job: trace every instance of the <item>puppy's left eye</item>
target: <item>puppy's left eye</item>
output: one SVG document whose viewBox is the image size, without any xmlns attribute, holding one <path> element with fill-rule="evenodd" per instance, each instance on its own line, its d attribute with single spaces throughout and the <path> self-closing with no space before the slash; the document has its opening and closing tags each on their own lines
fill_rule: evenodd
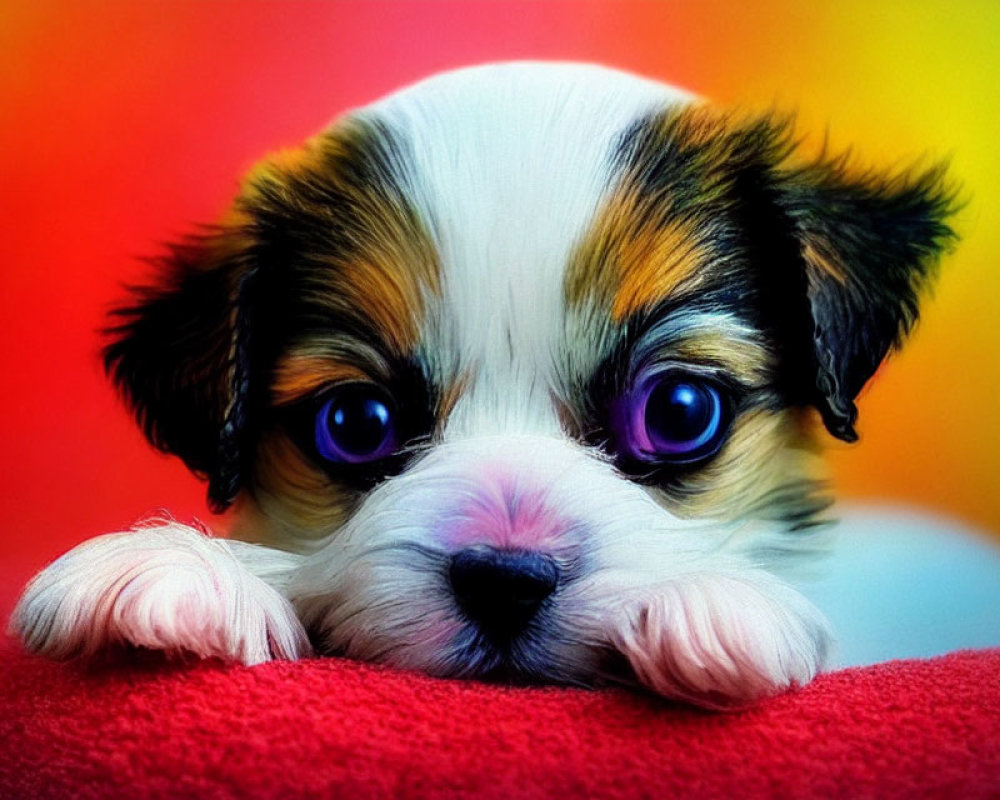
<svg viewBox="0 0 1000 800">
<path fill-rule="evenodd" d="M 387 457 L 395 451 L 399 444 L 396 432 L 393 403 L 386 393 L 378 387 L 370 384 L 346 384 L 335 389 L 320 407 L 316 415 L 314 429 L 316 450 L 323 458 L 333 463 L 356 464 L 370 462 Z"/>
<path fill-rule="evenodd" d="M 654 464 L 690 464 L 706 460 L 718 452 L 728 433 L 731 415 L 728 398 L 722 389 L 704 378 L 681 373 L 665 372 L 638 381 L 634 389 L 618 400 L 612 410 L 612 425 L 616 436 L 619 453 L 635 461 Z"/>
</svg>

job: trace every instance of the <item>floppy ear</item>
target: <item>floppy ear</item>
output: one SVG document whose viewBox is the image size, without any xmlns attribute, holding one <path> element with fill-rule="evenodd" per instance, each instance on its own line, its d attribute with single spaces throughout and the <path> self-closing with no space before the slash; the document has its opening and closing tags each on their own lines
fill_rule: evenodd
<svg viewBox="0 0 1000 800">
<path fill-rule="evenodd" d="M 172 247 L 169 256 L 161 260 L 165 270 L 160 286 L 133 288 L 134 304 L 111 312 L 118 321 L 108 331 L 112 338 L 104 351 L 105 369 L 131 405 L 139 423 L 150 442 L 160 450 L 178 455 L 192 471 L 209 481 L 208 500 L 214 511 L 221 511 L 231 503 L 240 489 L 243 475 L 243 442 L 248 423 L 249 351 L 248 293 L 252 272 L 237 233 L 220 232 Z"/>
<path fill-rule="evenodd" d="M 779 201 L 792 224 L 805 272 L 805 280 L 812 317 L 815 364 L 815 402 L 829 431 L 843 441 L 857 440 L 854 424 L 857 414 L 854 399 L 892 347 L 898 347 L 917 320 L 919 296 L 932 277 L 939 255 L 956 237 L 945 221 L 956 209 L 954 193 L 945 186 L 943 167 L 889 177 L 870 174 L 850 177 L 842 160 L 820 162 L 782 175 Z"/>
</svg>

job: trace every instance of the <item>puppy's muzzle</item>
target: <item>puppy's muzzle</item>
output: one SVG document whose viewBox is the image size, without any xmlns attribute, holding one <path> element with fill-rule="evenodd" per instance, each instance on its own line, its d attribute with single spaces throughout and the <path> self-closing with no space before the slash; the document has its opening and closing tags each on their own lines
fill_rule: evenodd
<svg viewBox="0 0 1000 800">
<path fill-rule="evenodd" d="M 551 557 L 535 552 L 478 546 L 461 550 L 452 557 L 449 568 L 449 579 L 459 608 L 484 634 L 495 642 L 509 640 L 523 631 L 557 588 L 560 577 L 559 565 Z"/>
</svg>

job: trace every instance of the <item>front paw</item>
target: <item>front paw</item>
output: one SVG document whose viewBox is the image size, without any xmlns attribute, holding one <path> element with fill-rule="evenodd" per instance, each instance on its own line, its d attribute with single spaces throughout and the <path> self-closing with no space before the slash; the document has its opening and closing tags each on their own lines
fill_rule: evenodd
<svg viewBox="0 0 1000 800">
<path fill-rule="evenodd" d="M 309 654 L 307 637 L 289 602 L 264 581 L 247 571 L 235 558 L 227 542 L 178 523 L 165 522 L 128 532 L 104 535 L 81 544 L 50 565 L 29 583 L 11 618 L 10 630 L 32 651 L 57 659 L 91 656 L 104 649 L 126 644 L 177 654 L 192 654 L 202 658 L 216 657 L 245 664 L 259 663 L 276 658 L 294 658 Z"/>
<path fill-rule="evenodd" d="M 771 576 L 758 573 L 741 576 L 710 574 L 686 576 L 627 606 L 614 628 L 613 646 L 625 656 L 639 683 L 662 696 L 712 708 L 734 708 L 809 682 L 825 664 L 831 639 L 825 619 L 801 594 Z"/>
</svg>

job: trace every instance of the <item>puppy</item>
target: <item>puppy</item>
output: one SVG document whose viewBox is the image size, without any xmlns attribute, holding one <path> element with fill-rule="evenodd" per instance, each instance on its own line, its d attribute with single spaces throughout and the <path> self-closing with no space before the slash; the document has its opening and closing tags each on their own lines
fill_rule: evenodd
<svg viewBox="0 0 1000 800">
<path fill-rule="evenodd" d="M 823 615 L 786 580 L 793 565 L 820 552 L 823 496 L 816 478 L 815 411 L 830 435 L 853 442 L 857 393 L 916 321 L 919 295 L 953 235 L 946 222 L 954 203 L 939 168 L 895 174 L 852 173 L 841 158 L 798 161 L 786 120 L 725 114 L 672 87 L 598 67 L 535 63 L 488 66 L 440 75 L 346 116 L 299 149 L 277 155 L 252 172 L 228 217 L 212 232 L 172 250 L 161 282 L 118 313 L 105 363 L 151 442 L 206 478 L 212 507 L 235 509 L 230 541 L 164 518 L 86 542 L 56 561 L 28 585 L 11 625 L 30 650 L 58 658 L 88 656 L 122 644 L 251 664 L 318 653 L 376 661 L 437 675 L 519 682 L 639 685 L 667 697 L 717 708 L 744 703 L 808 682 L 824 665 L 831 639 Z"/>
</svg>

